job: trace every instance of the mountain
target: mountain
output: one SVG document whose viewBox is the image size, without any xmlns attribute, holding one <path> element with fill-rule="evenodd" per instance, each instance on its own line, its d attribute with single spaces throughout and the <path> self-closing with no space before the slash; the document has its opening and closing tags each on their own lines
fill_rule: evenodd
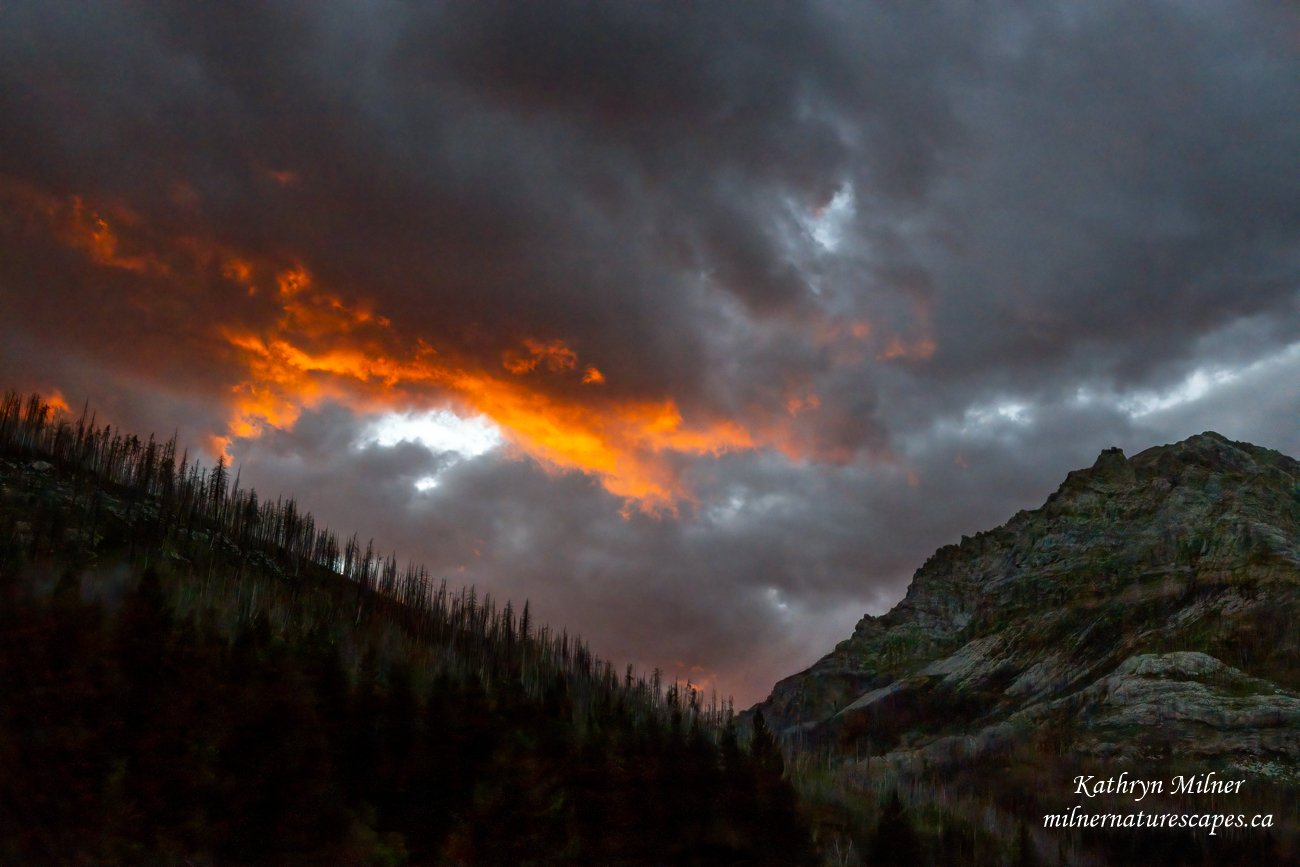
<svg viewBox="0 0 1300 867">
<path fill-rule="evenodd" d="M 40 399 L 0 398 L 0 864 L 449 864 L 808 864 L 816 856 L 774 738 L 759 726 L 742 744 L 727 709 L 690 690 L 615 668 L 565 631 L 537 626 L 528 613 L 474 592 L 432 585 L 428 573 L 320 527 L 290 499 L 259 498 L 221 463 L 207 470 L 178 455 L 175 441 L 160 443 L 57 415 Z"/>
<path fill-rule="evenodd" d="M 1073 471 L 1040 509 L 1019 512 L 1002 526 L 939 549 L 917 571 L 904 599 L 884 616 L 864 616 L 851 635 L 810 668 L 780 681 L 757 709 L 792 747 L 842 757 L 836 773 L 858 787 L 885 772 L 891 781 L 929 779 L 917 801 L 967 775 L 1018 793 L 1021 821 L 1028 801 L 1080 802 L 1069 780 L 1081 767 L 1153 775 L 1185 768 L 1247 779 L 1249 792 L 1262 802 L 1300 781 L 1300 512 L 1300 463 L 1283 454 L 1209 432 L 1127 457 L 1118 449 L 1105 449 L 1091 468 Z M 1018 765 L 1035 769 L 1012 783 Z"/>
</svg>

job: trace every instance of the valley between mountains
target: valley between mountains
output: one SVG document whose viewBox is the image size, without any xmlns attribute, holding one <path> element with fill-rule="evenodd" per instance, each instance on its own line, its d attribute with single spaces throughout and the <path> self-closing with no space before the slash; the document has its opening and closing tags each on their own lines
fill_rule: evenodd
<svg viewBox="0 0 1300 867">
<path fill-rule="evenodd" d="M 861 620 L 852 635 L 748 711 L 601 659 L 564 629 L 532 623 L 528 609 L 434 583 L 428 572 L 320 527 L 290 499 L 257 498 L 221 465 L 202 469 L 170 443 L 124 435 L 9 394 L 0 407 L 0 856 L 8 863 L 545 864 L 1296 864 L 1300 742 L 1300 464 L 1290 456 L 1208 432 L 1128 457 L 1115 448 L 1069 476 L 1040 508 L 933 553 L 893 611 Z"/>
</svg>

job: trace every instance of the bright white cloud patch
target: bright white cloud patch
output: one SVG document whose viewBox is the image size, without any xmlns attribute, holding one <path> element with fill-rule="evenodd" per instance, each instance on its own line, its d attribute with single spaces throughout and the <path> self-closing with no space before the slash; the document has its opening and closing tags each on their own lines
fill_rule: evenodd
<svg viewBox="0 0 1300 867">
<path fill-rule="evenodd" d="M 439 473 L 422 477 L 415 482 L 416 489 L 423 492 L 438 486 L 440 473 L 461 460 L 472 458 L 490 452 L 502 444 L 503 438 L 499 428 L 486 418 L 479 416 L 465 418 L 446 410 L 437 410 L 424 413 L 393 413 L 381 417 L 368 428 L 360 441 L 360 445 L 394 446 L 404 442 L 418 443 L 436 453 L 451 457 L 444 460 Z"/>
<path fill-rule="evenodd" d="M 503 440 L 499 429 L 483 416 L 464 418 L 445 409 L 424 413 L 396 413 L 385 415 L 373 424 L 363 439 L 364 443 L 390 447 L 402 442 L 416 442 L 437 453 L 454 452 L 465 458 L 478 456 L 499 447 Z"/>
<path fill-rule="evenodd" d="M 706 513 L 710 521 L 714 524 L 728 524 L 739 520 L 747 503 L 747 498 L 742 492 L 731 492 L 724 501 L 716 503 L 708 507 Z"/>
<path fill-rule="evenodd" d="M 999 402 L 969 407 L 965 412 L 962 421 L 957 427 L 958 433 L 962 435 L 981 434 L 1011 426 L 1020 427 L 1030 424 L 1033 418 L 1032 408 L 1029 404 L 1014 400 L 1005 400 Z"/>
<path fill-rule="evenodd" d="M 1119 402 L 1119 408 L 1134 419 L 1199 400 L 1216 388 L 1236 380 L 1240 374 L 1232 370 L 1226 369 L 1213 370 L 1197 369 L 1184 380 L 1172 389 L 1163 393 L 1149 392 L 1141 392 L 1125 398 Z"/>
<path fill-rule="evenodd" d="M 845 228 L 856 212 L 854 192 L 850 184 L 844 183 L 826 205 L 816 210 L 806 222 L 807 228 L 813 239 L 827 252 L 833 252 L 840 246 Z"/>
<path fill-rule="evenodd" d="M 1149 391 L 1135 392 L 1122 396 L 1117 402 L 1118 408 L 1135 419 L 1194 403 L 1223 390 L 1227 386 L 1242 382 L 1265 380 L 1277 371 L 1284 369 L 1300 357 L 1300 342 L 1295 342 L 1281 350 L 1247 365 L 1235 368 L 1223 366 L 1212 368 L 1198 368 L 1172 388 L 1162 392 Z"/>
<path fill-rule="evenodd" d="M 770 604 L 782 613 L 789 611 L 789 604 L 784 599 L 780 589 L 776 587 L 768 587 L 766 590 L 766 596 Z"/>
</svg>

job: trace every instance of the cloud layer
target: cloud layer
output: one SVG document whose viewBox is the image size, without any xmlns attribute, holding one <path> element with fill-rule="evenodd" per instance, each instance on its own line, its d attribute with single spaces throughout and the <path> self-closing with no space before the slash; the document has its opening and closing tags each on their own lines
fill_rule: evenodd
<svg viewBox="0 0 1300 867">
<path fill-rule="evenodd" d="M 602 654 L 708 681 L 747 702 L 842 638 L 862 611 L 888 608 L 929 550 L 1038 504 L 1066 472 L 1112 444 L 1131 451 L 1208 429 L 1300 454 L 1300 38 L 1300 14 L 1284 5 L 1135 2 L 1004 4 L 515 4 L 99 5 L 74 12 L 35 1 L 0 8 L 0 364 L 10 384 L 89 400 L 117 423 L 181 433 L 197 447 L 229 450 L 259 490 L 292 493 L 326 519 L 502 595 L 531 597 L 544 617 L 582 631 Z M 387 413 L 447 410 L 499 429 L 502 446 L 467 457 L 434 440 L 382 446 L 366 433 Z"/>
</svg>

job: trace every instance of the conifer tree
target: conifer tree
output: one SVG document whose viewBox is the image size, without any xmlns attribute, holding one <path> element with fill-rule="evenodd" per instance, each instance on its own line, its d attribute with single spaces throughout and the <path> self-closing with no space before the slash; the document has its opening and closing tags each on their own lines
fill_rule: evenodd
<svg viewBox="0 0 1300 867">
<path fill-rule="evenodd" d="M 885 867 L 915 867 L 921 856 L 920 842 L 904 808 L 897 789 L 891 789 L 885 799 L 879 814 L 877 827 L 871 841 L 868 863 Z"/>
</svg>

